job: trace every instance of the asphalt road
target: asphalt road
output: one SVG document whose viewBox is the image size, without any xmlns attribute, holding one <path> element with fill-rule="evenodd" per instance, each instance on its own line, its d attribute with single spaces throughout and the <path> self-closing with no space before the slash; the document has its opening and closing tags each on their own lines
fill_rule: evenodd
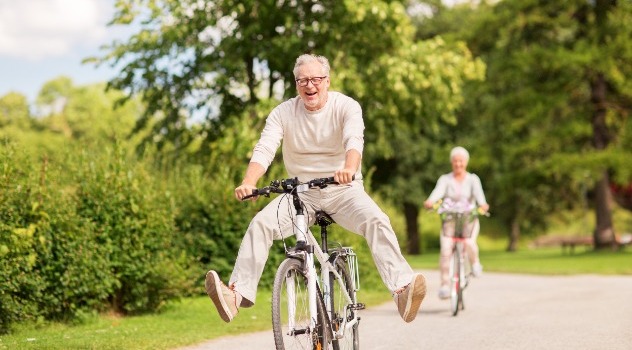
<svg viewBox="0 0 632 350">
<path fill-rule="evenodd" d="M 587 349 L 632 350 L 632 276 L 595 276 L 591 275 L 546 277 L 540 276 L 487 273 L 472 282 L 465 294 L 465 309 L 455 317 L 450 314 L 448 301 L 439 300 L 437 296 L 438 276 L 437 271 L 423 271 L 429 283 L 428 293 L 416 319 L 411 324 L 403 323 L 393 302 L 361 311 L 360 339 L 361 349 L 465 349 L 469 350 L 548 349 Z M 179 350 L 228 349 L 232 350 L 275 349 L 271 331 L 261 332 L 217 339 Z"/>
</svg>

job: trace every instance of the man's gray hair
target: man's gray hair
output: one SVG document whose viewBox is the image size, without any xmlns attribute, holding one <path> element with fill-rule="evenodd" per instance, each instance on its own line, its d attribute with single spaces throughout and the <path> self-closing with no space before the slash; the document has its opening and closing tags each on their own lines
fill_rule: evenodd
<svg viewBox="0 0 632 350">
<path fill-rule="evenodd" d="M 323 70 L 323 76 L 329 76 L 330 71 L 330 67 L 328 59 L 326 57 L 317 55 L 309 54 L 303 54 L 298 57 L 295 64 L 293 71 L 295 78 L 297 77 L 299 67 L 305 64 L 307 64 L 315 61 L 321 63 Z"/>
<path fill-rule="evenodd" d="M 450 153 L 450 162 L 456 155 L 460 155 L 464 156 L 466 162 L 470 161 L 469 160 L 469 152 L 464 148 L 460 146 L 457 146 L 452 149 Z"/>
</svg>

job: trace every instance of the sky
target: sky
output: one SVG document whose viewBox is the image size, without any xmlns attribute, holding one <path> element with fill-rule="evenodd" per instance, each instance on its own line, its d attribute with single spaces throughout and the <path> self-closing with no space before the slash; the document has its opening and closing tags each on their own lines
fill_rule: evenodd
<svg viewBox="0 0 632 350">
<path fill-rule="evenodd" d="M 92 56 L 101 56 L 106 52 L 99 49 L 102 45 L 109 44 L 115 39 L 125 39 L 132 33 L 130 28 L 107 27 L 107 23 L 113 18 L 115 0 L 0 0 L 0 98 L 12 90 L 26 95 L 30 103 L 34 102 L 43 84 L 62 75 L 70 77 L 75 85 L 82 85 L 106 81 L 115 76 L 116 71 L 106 65 L 82 64 L 83 59 Z"/>
</svg>

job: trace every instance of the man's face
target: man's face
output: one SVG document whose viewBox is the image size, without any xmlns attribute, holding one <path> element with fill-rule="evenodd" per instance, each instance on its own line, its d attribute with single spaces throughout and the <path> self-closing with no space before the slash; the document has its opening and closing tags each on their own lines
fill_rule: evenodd
<svg viewBox="0 0 632 350">
<path fill-rule="evenodd" d="M 327 94 L 330 83 L 329 77 L 325 76 L 322 65 L 318 62 L 314 61 L 303 65 L 299 67 L 298 72 L 295 78 L 297 79 L 303 79 L 324 78 L 316 85 L 311 81 L 308 82 L 306 86 L 302 86 L 298 83 L 296 83 L 297 90 L 304 103 L 307 110 L 314 111 L 323 108 L 327 101 Z"/>
</svg>

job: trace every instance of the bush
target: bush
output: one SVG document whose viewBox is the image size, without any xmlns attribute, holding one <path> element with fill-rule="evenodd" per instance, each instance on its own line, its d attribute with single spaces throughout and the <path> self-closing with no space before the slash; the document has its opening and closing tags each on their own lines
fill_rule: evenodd
<svg viewBox="0 0 632 350">
<path fill-rule="evenodd" d="M 175 168 L 182 169 L 175 173 L 169 182 L 173 187 L 175 205 L 178 209 L 175 220 L 179 233 L 176 245 L 194 261 L 191 271 L 196 277 L 197 293 L 204 293 L 203 282 L 205 274 L 209 269 L 216 270 L 223 280 L 227 281 L 232 271 L 241 241 L 250 221 L 264 201 L 254 203 L 241 203 L 234 198 L 233 187 L 234 181 L 228 170 L 224 172 L 216 172 L 213 176 L 206 174 L 202 166 L 190 165 L 184 165 Z M 262 279 L 264 287 L 267 279 Z"/>
<path fill-rule="evenodd" d="M 86 152 L 76 157 L 62 157 L 57 154 L 50 162 L 45 157 L 39 164 L 16 152 L 16 146 L 8 145 L 0 151 L 0 297 L 0 333 L 9 332 L 12 323 L 27 320 L 72 320 L 79 316 L 109 309 L 123 313 L 135 313 L 157 310 L 168 301 L 191 290 L 192 279 L 185 267 L 189 265 L 188 257 L 174 247 L 178 232 L 174 222 L 174 200 L 163 184 L 144 170 L 143 164 L 126 158 L 121 147 L 111 152 Z"/>
<path fill-rule="evenodd" d="M 174 225 L 174 210 L 169 192 L 138 163 L 126 158 L 122 149 L 118 147 L 112 152 L 104 154 L 102 159 L 95 159 L 85 154 L 78 160 L 77 190 L 75 195 L 77 202 L 77 214 L 90 222 L 94 230 L 94 238 L 99 246 L 99 252 L 108 263 L 105 283 L 113 286 L 108 298 L 109 302 L 115 312 L 134 313 L 156 310 L 168 300 L 180 296 L 190 283 L 185 272 L 180 253 L 173 248 L 174 237 L 178 235 L 177 229 Z"/>
<path fill-rule="evenodd" d="M 29 168 L 30 162 L 23 154 L 17 153 L 12 145 L 4 144 L 0 148 L 0 192 L 0 334 L 8 332 L 10 325 L 14 322 L 39 316 L 36 300 L 42 293 L 45 283 L 41 277 L 34 273 L 38 257 L 35 246 L 39 243 L 34 231 L 37 219 L 33 214 L 32 203 L 35 203 L 32 173 Z"/>
</svg>

